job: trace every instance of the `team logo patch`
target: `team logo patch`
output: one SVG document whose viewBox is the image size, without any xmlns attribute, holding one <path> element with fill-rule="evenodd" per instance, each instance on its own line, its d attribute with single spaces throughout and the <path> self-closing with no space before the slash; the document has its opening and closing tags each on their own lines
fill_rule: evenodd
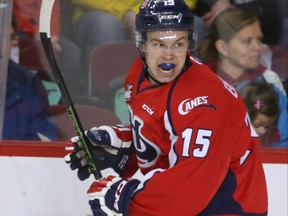
<svg viewBox="0 0 288 216">
<path fill-rule="evenodd" d="M 189 98 L 184 100 L 180 103 L 178 107 L 178 111 L 180 115 L 185 115 L 189 113 L 189 112 L 197 107 L 204 106 L 210 106 L 208 100 L 208 96 L 200 96 L 193 99 Z"/>
<path fill-rule="evenodd" d="M 141 168 L 148 168 L 153 166 L 156 162 L 158 158 L 161 153 L 161 149 L 159 148 L 157 144 L 153 143 L 150 139 L 146 138 L 142 131 L 144 127 L 144 121 L 137 117 L 138 116 L 134 116 L 130 119 L 132 119 L 131 126 L 132 124 L 133 134 L 133 140 L 134 146 L 136 150 L 136 153 L 138 161 L 138 166 Z"/>
<path fill-rule="evenodd" d="M 178 23 L 180 23 L 182 19 L 183 15 L 184 14 L 180 13 L 177 15 L 174 14 L 170 15 L 165 15 L 157 14 L 158 20 L 159 18 L 159 20 L 161 24 L 163 20 L 170 20 L 177 19 L 178 21 Z"/>
<path fill-rule="evenodd" d="M 126 89 L 125 92 L 125 101 L 130 101 L 131 96 L 132 92 L 133 85 L 132 84 L 128 84 Z"/>
</svg>

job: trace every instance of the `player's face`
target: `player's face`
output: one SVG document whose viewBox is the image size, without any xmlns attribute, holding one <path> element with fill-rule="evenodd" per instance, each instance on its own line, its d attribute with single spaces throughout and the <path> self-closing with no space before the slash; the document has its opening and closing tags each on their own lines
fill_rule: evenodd
<svg viewBox="0 0 288 216">
<path fill-rule="evenodd" d="M 255 118 L 252 122 L 252 124 L 256 132 L 259 136 L 261 138 L 266 135 L 269 130 L 274 123 L 275 118 L 267 116 L 260 113 L 258 114 L 257 114 Z"/>
<path fill-rule="evenodd" d="M 184 66 L 187 54 L 188 48 L 188 31 L 154 31 L 147 33 L 147 40 L 142 48 L 145 54 L 146 60 L 150 75 L 159 82 L 164 83 L 168 83 L 175 79 L 181 72 Z M 153 82 L 152 78 L 150 82 Z"/>
<path fill-rule="evenodd" d="M 252 69 L 256 68 L 259 64 L 261 60 L 262 50 L 262 38 L 263 36 L 259 25 L 256 21 L 256 23 L 249 25 L 245 27 L 241 30 L 228 42 L 224 42 L 225 44 L 224 58 L 226 58 L 231 65 L 238 68 L 243 70 Z"/>
</svg>

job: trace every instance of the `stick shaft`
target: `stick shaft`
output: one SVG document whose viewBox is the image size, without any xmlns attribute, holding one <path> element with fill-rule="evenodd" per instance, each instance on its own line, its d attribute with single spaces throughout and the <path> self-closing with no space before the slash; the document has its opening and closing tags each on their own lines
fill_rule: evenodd
<svg viewBox="0 0 288 216">
<path fill-rule="evenodd" d="M 102 177 L 100 171 L 96 167 L 96 161 L 92 156 L 92 145 L 88 139 L 85 135 L 83 128 L 77 113 L 74 107 L 74 105 L 59 68 L 53 51 L 52 46 L 50 35 L 50 23 L 52 11 L 54 0 L 43 0 L 41 5 L 40 22 L 40 26 L 39 26 L 41 42 L 50 65 L 56 82 L 60 90 L 62 96 L 63 102 L 67 110 L 75 130 L 78 136 L 85 153 L 87 159 L 88 165 L 91 171 L 96 179 L 100 179 Z"/>
</svg>

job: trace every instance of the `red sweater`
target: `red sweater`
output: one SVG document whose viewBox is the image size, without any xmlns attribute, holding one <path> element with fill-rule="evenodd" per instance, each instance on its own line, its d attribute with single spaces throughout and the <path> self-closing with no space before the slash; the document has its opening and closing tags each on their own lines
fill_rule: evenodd
<svg viewBox="0 0 288 216">
<path fill-rule="evenodd" d="M 34 38 L 35 36 L 39 31 L 39 20 L 41 4 L 42 0 L 14 0 L 13 5 L 13 13 L 15 14 L 18 24 L 18 31 L 19 31 L 28 35 L 29 36 Z M 51 34 L 54 35 L 59 35 L 60 29 L 60 7 L 59 2 L 60 1 L 56 0 L 53 7 L 51 23 Z"/>
</svg>

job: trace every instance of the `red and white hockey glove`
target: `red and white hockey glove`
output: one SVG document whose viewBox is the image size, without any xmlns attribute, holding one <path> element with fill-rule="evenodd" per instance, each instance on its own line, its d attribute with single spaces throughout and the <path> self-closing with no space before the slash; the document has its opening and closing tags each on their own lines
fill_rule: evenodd
<svg viewBox="0 0 288 216">
<path fill-rule="evenodd" d="M 92 145 L 92 156 L 96 160 L 97 164 L 97 169 L 100 170 L 103 177 L 110 175 L 115 175 L 120 174 L 123 170 L 126 164 L 130 158 L 130 153 L 132 141 L 132 133 L 130 128 L 122 126 L 102 126 L 98 128 L 94 127 L 84 133 L 90 141 Z M 78 177 L 80 180 L 84 180 L 88 178 L 91 173 L 87 163 L 87 159 L 86 158 L 78 136 L 76 136 L 71 138 L 73 152 L 65 156 L 66 163 L 70 164 L 70 168 L 74 170 L 78 169 Z M 71 147 L 67 149 L 71 151 Z"/>
<path fill-rule="evenodd" d="M 124 215 L 128 215 L 128 207 L 134 191 L 140 182 L 139 180 L 135 179 L 125 179 L 117 177 L 111 176 L 106 177 L 108 178 L 103 178 L 99 180 L 94 182 L 90 187 L 88 191 L 89 201 L 90 206 L 94 216 L 105 216 Z"/>
</svg>

